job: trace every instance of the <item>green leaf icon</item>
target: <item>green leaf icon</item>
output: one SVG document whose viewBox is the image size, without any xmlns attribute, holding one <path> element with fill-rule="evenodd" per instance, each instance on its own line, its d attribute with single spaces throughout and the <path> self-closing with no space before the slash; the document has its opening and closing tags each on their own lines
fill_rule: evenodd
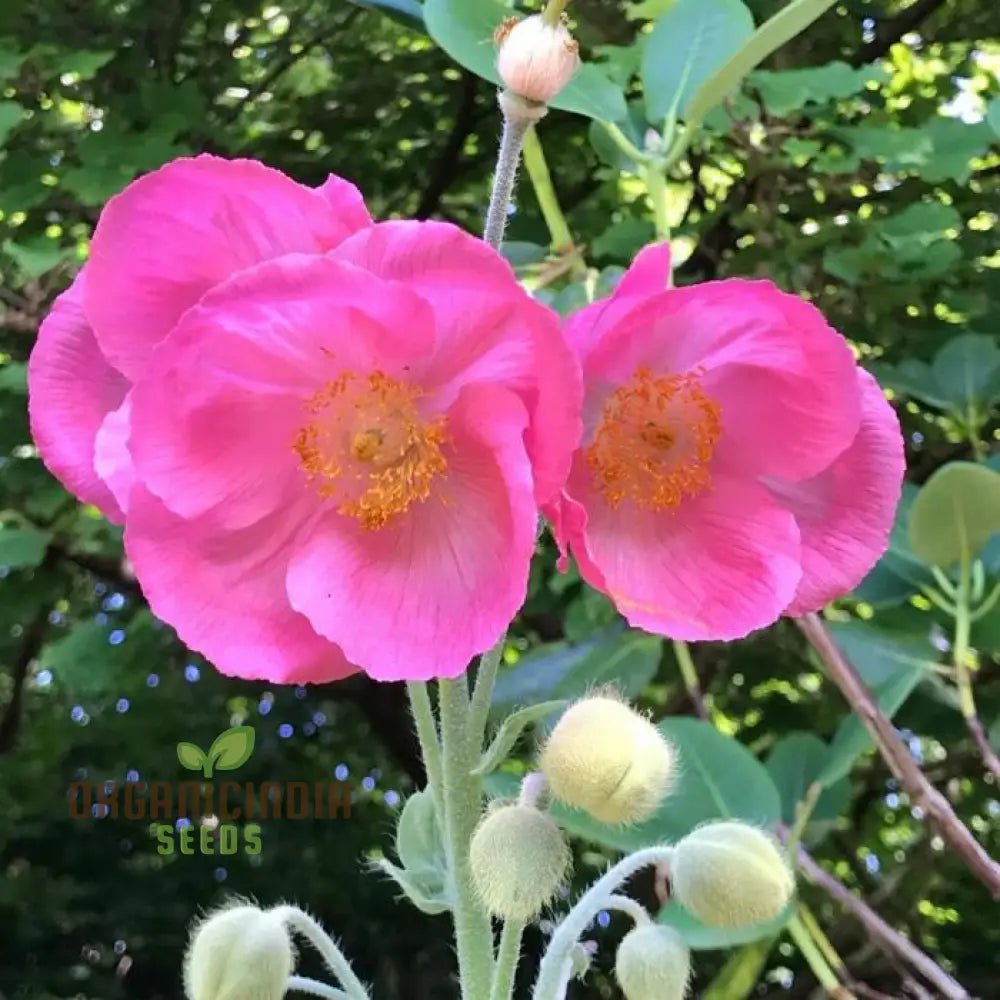
<svg viewBox="0 0 1000 1000">
<path fill-rule="evenodd" d="M 253 752 L 255 741 L 255 730 L 250 726 L 238 726 L 229 729 L 220 734 L 213 743 L 208 753 L 210 763 L 208 768 L 214 767 L 221 770 L 231 770 L 237 768 L 246 762 Z"/>
<path fill-rule="evenodd" d="M 184 768 L 197 771 L 202 769 L 208 763 L 208 759 L 202 750 L 195 744 L 188 742 L 181 742 L 177 744 L 177 752 L 178 760 Z"/>
</svg>

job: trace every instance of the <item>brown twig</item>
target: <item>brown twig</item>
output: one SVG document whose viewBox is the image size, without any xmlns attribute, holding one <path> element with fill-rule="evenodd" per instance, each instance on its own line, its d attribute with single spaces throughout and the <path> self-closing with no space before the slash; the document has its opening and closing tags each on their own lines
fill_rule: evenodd
<svg viewBox="0 0 1000 1000">
<path fill-rule="evenodd" d="M 895 930 L 861 899 L 826 871 L 800 846 L 797 851 L 797 864 L 808 879 L 849 910 L 865 928 L 873 938 L 902 958 L 940 991 L 947 1000 L 970 1000 L 970 995 L 960 984 L 908 939 Z"/>
<path fill-rule="evenodd" d="M 914 806 L 922 810 L 928 822 L 990 892 L 993 898 L 1000 898 L 1000 865 L 985 851 L 958 817 L 945 797 L 930 784 L 852 664 L 843 654 L 818 615 L 812 613 L 794 620 L 825 664 L 830 678 L 838 687 L 853 710 L 871 734 L 881 755 Z"/>
</svg>

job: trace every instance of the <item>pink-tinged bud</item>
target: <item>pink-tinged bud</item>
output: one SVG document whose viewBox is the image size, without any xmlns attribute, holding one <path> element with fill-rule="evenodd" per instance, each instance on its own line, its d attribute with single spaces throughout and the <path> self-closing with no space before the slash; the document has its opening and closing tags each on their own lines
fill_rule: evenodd
<svg viewBox="0 0 1000 1000">
<path fill-rule="evenodd" d="M 540 15 L 533 15 L 512 26 L 504 25 L 498 33 L 500 45 L 497 61 L 497 71 L 506 88 L 521 97 L 540 103 L 547 103 L 565 87 L 579 66 L 579 46 L 561 20 L 551 25 Z"/>
</svg>

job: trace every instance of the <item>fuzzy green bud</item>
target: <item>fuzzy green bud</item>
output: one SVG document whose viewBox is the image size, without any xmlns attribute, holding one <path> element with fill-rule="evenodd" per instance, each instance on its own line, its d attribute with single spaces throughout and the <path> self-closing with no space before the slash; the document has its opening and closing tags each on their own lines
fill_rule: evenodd
<svg viewBox="0 0 1000 1000">
<path fill-rule="evenodd" d="M 279 913 L 275 911 L 264 911 L 253 905 L 237 904 L 212 912 L 193 929 L 184 964 L 184 987 L 188 1000 L 282 1000 L 294 965 L 294 953 L 289 934 Z"/>
<path fill-rule="evenodd" d="M 652 723 L 619 699 L 607 694 L 583 699 L 568 708 L 558 722 L 542 750 L 539 764 L 548 779 L 552 796 L 563 803 L 583 810 L 602 822 L 627 825 L 646 820 L 654 813 L 669 790 L 676 769 L 676 752 Z"/>
<path fill-rule="evenodd" d="M 486 814 L 474 832 L 470 847 L 470 861 L 474 887 L 490 914 L 506 920 L 527 922 L 537 916 L 543 907 L 552 900 L 567 874 L 572 858 L 564 834 L 550 815 L 529 805 L 502 805 Z"/>
<path fill-rule="evenodd" d="M 661 924 L 644 924 L 634 928 L 622 939 L 616 955 L 615 974 L 626 1000 L 682 1000 L 687 991 L 691 968 L 690 952 L 674 929 Z"/>
<path fill-rule="evenodd" d="M 670 866 L 670 877 L 673 894 L 683 906 L 705 924 L 716 927 L 736 927 L 757 925 L 775 919 L 788 905 L 794 889 L 794 878 L 784 855 L 775 839 L 757 828 L 739 822 L 723 821 L 708 824 L 695 830 L 676 845 Z"/>
</svg>

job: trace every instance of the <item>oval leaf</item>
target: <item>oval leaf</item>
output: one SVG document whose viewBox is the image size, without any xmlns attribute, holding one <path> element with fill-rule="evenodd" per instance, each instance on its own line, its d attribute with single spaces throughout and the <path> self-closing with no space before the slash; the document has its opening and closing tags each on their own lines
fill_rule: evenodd
<svg viewBox="0 0 1000 1000">
<path fill-rule="evenodd" d="M 14 569 L 36 567 L 42 562 L 51 538 L 50 533 L 33 529 L 10 528 L 0 525 L 0 565 Z"/>
<path fill-rule="evenodd" d="M 405 869 L 424 869 L 443 868 L 445 855 L 440 828 L 432 795 L 429 790 L 423 789 L 408 798 L 399 816 L 396 833 L 396 852 Z"/>
<path fill-rule="evenodd" d="M 252 754 L 255 741 L 255 730 L 250 726 L 238 726 L 226 730 L 215 739 L 209 751 L 209 757 L 212 761 L 215 768 L 221 770 L 231 770 L 237 768 L 246 762 Z"/>
<path fill-rule="evenodd" d="M 182 766 L 187 769 L 197 771 L 201 771 L 207 759 L 203 751 L 195 744 L 188 742 L 181 742 L 177 744 L 177 753 L 178 759 Z"/>
<path fill-rule="evenodd" d="M 768 756 L 766 767 L 781 795 L 783 821 L 790 826 L 795 823 L 798 804 L 805 800 L 813 783 L 819 782 L 829 756 L 829 748 L 823 740 L 810 732 L 791 732 L 777 741 Z M 811 814 L 809 825 L 830 823 L 838 819 L 849 806 L 851 796 L 849 784 L 845 778 L 829 784 L 820 795 Z"/>
<path fill-rule="evenodd" d="M 430 915 L 437 915 L 445 912 L 451 908 L 452 903 L 441 876 L 435 872 L 412 871 L 401 869 L 385 859 L 379 859 L 375 864 L 377 868 L 387 875 L 399 886 L 403 893 L 420 911 Z"/>
<path fill-rule="evenodd" d="M 659 912 L 657 920 L 674 928 L 680 935 L 687 946 L 693 950 L 709 950 L 730 948 L 772 938 L 780 932 L 794 914 L 794 906 L 790 905 L 777 917 L 764 924 L 732 928 L 711 927 L 702 923 L 675 900 L 671 900 Z"/>
<path fill-rule="evenodd" d="M 431 37 L 457 62 L 477 75 L 499 86 L 500 81 L 495 68 L 496 53 L 493 37 L 498 25 L 512 14 L 511 9 L 499 0 L 425 0 L 423 11 L 426 28 Z M 561 93 L 549 103 L 551 107 L 580 114 L 600 121 L 613 122 L 626 116 L 626 106 L 622 90 L 608 79 L 596 65 L 585 62 Z"/>
<path fill-rule="evenodd" d="M 482 776 L 490 773 L 502 764 L 512 750 L 525 728 L 547 717 L 566 705 L 566 700 L 553 700 L 524 708 L 507 717 L 491 743 L 482 756 L 480 763 L 471 773 L 476 776 Z"/>
<path fill-rule="evenodd" d="M 713 75 L 754 33 L 753 17 L 741 0 L 678 0 L 657 22 L 646 41 L 641 68 L 647 115 L 651 122 L 662 122 L 672 110 L 684 118 L 689 102 L 701 85 Z"/>
<path fill-rule="evenodd" d="M 964 549 L 972 560 L 976 558 L 994 534 L 1000 532 L 1000 474 L 984 465 L 968 462 L 951 462 L 938 469 L 921 488 L 912 506 L 909 525 L 909 539 L 912 550 L 928 563 L 945 569 L 959 562 Z"/>
</svg>

